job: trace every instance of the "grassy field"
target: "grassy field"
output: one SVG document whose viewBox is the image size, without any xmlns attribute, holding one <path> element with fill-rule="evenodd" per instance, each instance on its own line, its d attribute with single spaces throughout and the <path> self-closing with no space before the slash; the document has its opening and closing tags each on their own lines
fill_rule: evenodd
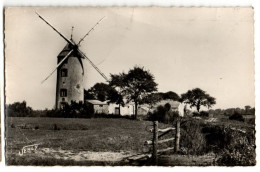
<svg viewBox="0 0 260 172">
<path fill-rule="evenodd" d="M 71 149 L 75 150 L 94 151 L 111 151 L 115 152 L 122 151 L 130 151 L 139 152 L 141 151 L 145 140 L 149 139 L 149 133 L 145 130 L 146 126 L 151 125 L 151 122 L 143 121 L 138 121 L 122 119 L 84 119 L 52 118 L 8 118 L 7 134 L 8 152 L 14 153 L 18 151 L 22 145 L 30 144 L 29 140 L 33 143 L 41 143 L 43 147 L 54 148 L 58 148 L 67 150 Z"/>
<path fill-rule="evenodd" d="M 103 152 L 127 152 L 131 155 L 146 152 L 147 148 L 144 144 L 145 141 L 151 139 L 152 134 L 147 131 L 146 127 L 151 125 L 152 123 L 148 121 L 140 121 L 125 119 L 114 119 L 100 118 L 92 119 L 46 118 L 26 118 L 12 117 L 7 119 L 7 157 L 14 157 L 9 162 L 18 163 L 13 161 L 21 159 L 23 157 L 19 157 L 19 152 L 22 148 L 24 146 L 31 144 L 40 143 L 39 148 L 46 148 L 56 150 L 73 150 L 74 153 L 82 151 Z M 34 155 L 30 155 L 32 160 Z M 81 161 L 76 164 L 80 165 Z M 69 164 L 73 164 L 71 161 Z"/>
<path fill-rule="evenodd" d="M 87 119 L 71 118 L 37 118 L 9 117 L 7 120 L 6 131 L 7 145 L 6 150 L 7 164 L 10 165 L 113 165 L 150 165 L 150 161 L 129 161 L 129 157 L 135 156 L 149 152 L 149 148 L 144 145 L 144 141 L 152 139 L 152 134 L 147 130 L 152 127 L 152 121 L 142 121 L 126 119 L 98 118 Z M 191 156 L 189 155 L 175 155 L 172 153 L 161 156 L 159 160 L 159 165 L 173 166 L 178 165 L 214 165 L 216 155 L 210 152 L 204 154 Z M 202 120 L 191 119 L 190 123 L 183 124 L 184 127 L 189 126 L 183 133 L 183 139 L 187 140 L 186 137 L 190 140 L 192 145 L 186 144 L 187 147 L 192 146 L 195 151 L 200 148 L 202 144 L 208 146 L 203 139 L 199 143 L 197 137 L 202 137 L 200 129 L 193 128 L 197 126 L 196 121 L 204 121 Z M 232 125 L 233 129 L 240 128 L 238 129 L 248 128 L 246 123 L 238 122 L 211 122 L 210 126 L 215 125 Z M 40 144 L 38 150 L 35 152 L 19 155 L 19 151 L 21 151 L 22 147 L 31 144 Z M 160 123 L 158 127 L 163 128 L 170 126 Z M 193 132 L 197 132 L 198 136 Z"/>
</svg>

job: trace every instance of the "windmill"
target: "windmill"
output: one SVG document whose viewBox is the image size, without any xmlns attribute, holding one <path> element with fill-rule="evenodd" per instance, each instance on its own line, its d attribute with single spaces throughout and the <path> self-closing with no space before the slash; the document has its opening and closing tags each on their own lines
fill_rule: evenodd
<svg viewBox="0 0 260 172">
<path fill-rule="evenodd" d="M 77 44 L 72 38 L 72 33 L 70 39 L 68 39 L 43 18 L 39 13 L 35 12 L 39 17 L 42 20 L 48 25 L 64 39 L 68 43 L 59 54 L 57 58 L 58 58 L 58 62 L 55 68 L 42 82 L 44 82 L 57 70 L 56 96 L 56 102 L 55 106 L 57 110 L 61 108 L 67 103 L 70 105 L 71 101 L 80 102 L 84 102 L 84 89 L 83 85 L 84 73 L 84 67 L 81 59 L 86 59 L 103 78 L 108 82 L 108 79 L 100 70 L 79 48 L 81 42 L 88 36 L 90 32 L 94 30 L 97 25 L 104 19 L 104 17 L 99 20 L 80 40 Z M 73 26 L 72 29 L 73 31 Z"/>
</svg>

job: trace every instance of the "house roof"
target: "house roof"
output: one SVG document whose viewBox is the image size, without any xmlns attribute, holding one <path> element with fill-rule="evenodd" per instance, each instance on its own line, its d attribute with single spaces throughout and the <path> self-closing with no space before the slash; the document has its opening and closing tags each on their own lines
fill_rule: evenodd
<svg viewBox="0 0 260 172">
<path fill-rule="evenodd" d="M 85 101 L 94 105 L 107 105 L 107 103 L 105 100 L 104 102 L 97 100 L 87 100 Z"/>
</svg>

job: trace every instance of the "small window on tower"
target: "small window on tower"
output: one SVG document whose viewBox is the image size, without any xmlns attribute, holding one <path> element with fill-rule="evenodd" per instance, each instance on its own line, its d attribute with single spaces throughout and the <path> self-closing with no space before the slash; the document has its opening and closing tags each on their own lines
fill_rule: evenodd
<svg viewBox="0 0 260 172">
<path fill-rule="evenodd" d="M 61 77 L 67 77 L 68 71 L 67 69 L 61 69 Z"/>
<path fill-rule="evenodd" d="M 60 96 L 63 97 L 67 97 L 67 89 L 61 89 L 60 92 Z"/>
</svg>

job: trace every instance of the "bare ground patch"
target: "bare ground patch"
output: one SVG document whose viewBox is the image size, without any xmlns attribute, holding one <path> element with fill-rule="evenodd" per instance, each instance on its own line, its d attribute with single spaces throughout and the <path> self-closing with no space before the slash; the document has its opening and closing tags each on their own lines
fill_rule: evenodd
<svg viewBox="0 0 260 172">
<path fill-rule="evenodd" d="M 51 156 L 57 159 L 71 160 L 80 161 L 88 160 L 89 161 L 113 161 L 111 162 L 117 161 L 121 161 L 126 158 L 133 155 L 133 153 L 127 152 L 99 152 L 85 151 L 81 151 L 77 152 L 70 150 L 53 149 L 47 148 L 42 148 L 35 152 L 36 155 L 47 158 Z"/>
</svg>

